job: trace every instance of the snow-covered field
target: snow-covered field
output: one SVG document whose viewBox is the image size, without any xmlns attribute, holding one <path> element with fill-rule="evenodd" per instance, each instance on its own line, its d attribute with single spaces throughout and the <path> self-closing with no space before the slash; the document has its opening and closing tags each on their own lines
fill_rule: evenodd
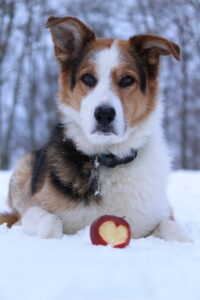
<svg viewBox="0 0 200 300">
<path fill-rule="evenodd" d="M 188 172 L 178 171 L 171 175 L 168 193 L 177 219 L 193 237 L 194 243 L 181 244 L 176 242 L 168 242 L 152 237 L 136 240 L 132 240 L 130 246 L 124 249 L 114 249 L 110 247 L 92 246 L 90 242 L 88 228 L 73 236 L 65 236 L 60 240 L 43 240 L 25 235 L 19 225 L 9 229 L 4 225 L 0 225 L 0 300 L 102 300 L 178 300 L 200 300 L 200 172 Z M 0 210 L 6 209 L 5 200 L 10 172 L 0 172 Z"/>
</svg>

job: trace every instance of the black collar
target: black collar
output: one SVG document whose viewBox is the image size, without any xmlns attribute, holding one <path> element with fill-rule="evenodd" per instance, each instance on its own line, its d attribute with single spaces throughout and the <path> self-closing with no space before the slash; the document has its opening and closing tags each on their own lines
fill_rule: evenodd
<svg viewBox="0 0 200 300">
<path fill-rule="evenodd" d="M 94 167 L 92 171 L 92 177 L 93 181 L 92 182 L 94 194 L 95 196 L 99 195 L 100 191 L 99 172 L 98 173 L 99 166 L 104 166 L 109 168 L 113 168 L 117 166 L 122 164 L 126 164 L 132 161 L 136 158 L 137 154 L 137 150 L 131 149 L 131 154 L 123 158 L 120 158 L 112 154 L 101 154 L 93 155 L 92 158 L 91 158 L 94 164 Z"/>
<path fill-rule="evenodd" d="M 62 124 L 57 124 L 57 125 L 54 130 L 54 136 L 59 140 L 58 144 L 63 148 L 63 145 L 66 149 L 66 151 L 71 151 L 75 153 L 74 155 L 73 153 L 73 158 L 87 160 L 94 162 L 96 168 L 101 165 L 109 168 L 113 168 L 117 166 L 122 164 L 126 164 L 132 161 L 137 157 L 138 151 L 135 149 L 130 149 L 130 154 L 122 158 L 121 158 L 110 153 L 95 154 L 91 155 L 87 155 L 81 151 L 76 149 L 76 147 L 73 141 L 73 140 L 64 137 L 64 125 Z"/>
<path fill-rule="evenodd" d="M 113 168 L 117 166 L 122 164 L 126 164 L 134 160 L 137 156 L 137 150 L 133 149 L 131 149 L 131 151 L 130 155 L 123 157 L 125 158 L 120 158 L 116 156 L 113 154 L 100 154 L 94 155 L 92 156 L 95 161 L 96 159 L 96 163 L 100 165 L 105 166 L 109 168 Z"/>
</svg>

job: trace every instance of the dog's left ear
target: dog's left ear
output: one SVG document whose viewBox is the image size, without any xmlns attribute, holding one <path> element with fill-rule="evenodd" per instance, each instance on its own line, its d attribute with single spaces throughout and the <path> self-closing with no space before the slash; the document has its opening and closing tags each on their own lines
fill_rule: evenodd
<svg viewBox="0 0 200 300">
<path fill-rule="evenodd" d="M 129 41 L 138 53 L 140 55 L 148 54 L 148 57 L 149 63 L 153 64 L 157 62 L 156 58 L 157 59 L 159 55 L 173 55 L 176 60 L 180 60 L 180 50 L 179 46 L 172 42 L 168 40 L 158 36 L 152 35 L 137 35 L 132 37 L 131 37 Z"/>
<path fill-rule="evenodd" d="M 159 61 L 159 56 L 162 55 L 169 55 L 171 54 L 176 60 L 180 60 L 180 50 L 179 46 L 172 42 L 164 38 L 158 36 L 152 35 L 138 35 L 131 37 L 129 40 L 131 47 L 134 51 L 144 62 L 147 66 L 147 68 L 152 74 L 150 75 L 156 75 L 157 73 L 157 68 Z"/>
<path fill-rule="evenodd" d="M 50 28 L 51 33 L 55 48 L 55 54 L 59 62 L 67 64 L 79 55 L 84 46 L 91 41 L 95 39 L 95 34 L 84 24 L 79 20 L 75 18 L 71 17 L 57 18 L 59 17 L 50 17 L 47 21 L 46 28 Z"/>
</svg>

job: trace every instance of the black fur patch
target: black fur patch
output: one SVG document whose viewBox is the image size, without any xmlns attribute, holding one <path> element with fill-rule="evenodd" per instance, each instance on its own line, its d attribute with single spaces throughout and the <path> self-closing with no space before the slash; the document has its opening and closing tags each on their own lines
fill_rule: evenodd
<svg viewBox="0 0 200 300">
<path fill-rule="evenodd" d="M 81 57 L 76 59 L 72 62 L 71 73 L 71 89 L 73 90 L 76 84 L 76 76 L 78 68 L 82 61 L 82 58 Z"/>
<path fill-rule="evenodd" d="M 94 195 L 95 190 L 94 189 L 94 179 L 91 183 L 88 190 L 87 189 L 84 193 L 80 193 L 79 189 L 78 189 L 74 187 L 72 182 L 66 182 L 58 175 L 59 171 L 54 168 L 50 170 L 50 176 L 51 180 L 54 185 L 59 191 L 70 199 L 77 202 L 84 202 L 85 204 L 89 204 L 92 199 L 94 200 L 95 196 Z"/>
<path fill-rule="evenodd" d="M 33 153 L 34 157 L 34 161 L 32 175 L 31 190 L 33 195 L 40 187 L 41 187 L 44 181 L 45 174 L 46 170 L 46 147 L 40 148 L 42 149 L 37 150 Z"/>
<path fill-rule="evenodd" d="M 77 72 L 80 65 L 83 60 L 89 49 L 88 47 L 90 46 L 85 46 L 81 51 L 81 53 L 77 56 L 78 57 L 74 59 L 71 64 L 71 89 L 73 90 L 76 84 L 77 78 Z"/>
<path fill-rule="evenodd" d="M 137 54 L 135 52 L 134 56 L 135 62 L 136 62 L 139 73 L 140 79 L 140 88 L 143 93 L 145 93 L 146 87 L 146 68 L 145 64 Z"/>
<path fill-rule="evenodd" d="M 33 167 L 31 188 L 32 194 L 37 193 L 44 183 L 46 176 L 48 176 L 53 186 L 69 200 L 79 202 L 83 202 L 87 204 L 93 201 L 99 202 L 101 196 L 95 195 L 96 178 L 93 178 L 94 158 L 86 155 L 76 149 L 72 141 L 64 137 L 63 129 L 64 130 L 62 125 L 58 124 L 55 128 L 48 144 L 42 149 L 35 151 L 34 163 Z"/>
<path fill-rule="evenodd" d="M 59 177 L 58 172 L 55 168 L 52 168 L 50 171 L 50 177 L 55 187 L 61 192 L 65 195 L 69 196 L 74 200 L 78 200 L 84 196 L 80 195 L 79 194 L 77 190 L 73 188 L 73 184 L 69 182 L 65 182 Z"/>
</svg>

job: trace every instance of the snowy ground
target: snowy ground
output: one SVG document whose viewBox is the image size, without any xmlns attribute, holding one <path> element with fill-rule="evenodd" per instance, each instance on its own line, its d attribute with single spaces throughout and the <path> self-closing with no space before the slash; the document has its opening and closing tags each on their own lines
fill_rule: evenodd
<svg viewBox="0 0 200 300">
<path fill-rule="evenodd" d="M 193 237 L 194 243 L 182 244 L 175 242 L 166 242 L 152 237 L 138 240 L 132 240 L 130 246 L 124 249 L 114 249 L 110 247 L 92 246 L 89 239 L 89 232 L 88 228 L 73 236 L 66 236 L 61 240 L 43 240 L 26 236 L 19 225 L 9 229 L 4 225 L 0 225 L 0 300 L 111 300 L 188 300 L 200 300 L 200 172 L 184 172 L 180 171 L 171 174 L 169 189 L 169 196 L 178 220 Z M 5 209 L 5 198 L 7 191 L 7 186 L 10 172 L 1 172 L 0 177 L 0 210 Z"/>
</svg>

